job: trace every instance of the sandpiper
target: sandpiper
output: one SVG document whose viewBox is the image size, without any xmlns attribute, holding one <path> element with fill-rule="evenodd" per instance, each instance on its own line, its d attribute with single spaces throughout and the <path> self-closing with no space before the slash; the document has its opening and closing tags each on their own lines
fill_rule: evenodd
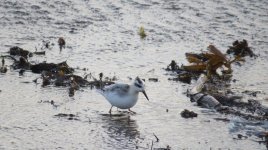
<svg viewBox="0 0 268 150">
<path fill-rule="evenodd" d="M 134 112 L 129 109 L 132 107 L 137 103 L 138 97 L 139 92 L 142 92 L 145 96 L 148 101 L 149 101 L 149 99 L 145 91 L 145 86 L 142 80 L 138 77 L 136 77 L 133 83 L 134 84 L 128 85 L 130 84 L 125 84 L 117 83 L 106 87 L 99 92 L 109 101 L 109 103 L 112 105 L 109 111 L 110 115 L 111 113 L 113 105 L 114 106 L 121 109 L 127 109 L 131 112 Z"/>
</svg>

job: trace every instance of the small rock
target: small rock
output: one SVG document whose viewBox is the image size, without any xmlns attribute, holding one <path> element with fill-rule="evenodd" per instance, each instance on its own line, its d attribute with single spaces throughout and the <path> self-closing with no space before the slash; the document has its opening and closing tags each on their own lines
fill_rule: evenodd
<svg viewBox="0 0 268 150">
<path fill-rule="evenodd" d="M 1 67 L 0 68 L 0 72 L 2 73 L 6 73 L 7 71 L 7 67 L 5 66 Z"/>
<path fill-rule="evenodd" d="M 154 82 L 158 82 L 158 78 L 150 78 L 147 80 Z"/>
<path fill-rule="evenodd" d="M 192 111 L 190 111 L 186 109 L 185 109 L 181 112 L 181 116 L 184 118 L 191 118 L 199 116 L 198 115 L 198 114 Z"/>
<path fill-rule="evenodd" d="M 49 42 L 46 42 L 45 45 L 46 48 L 49 48 Z"/>
<path fill-rule="evenodd" d="M 233 139 L 238 140 L 243 140 L 248 138 L 248 137 L 241 134 L 237 134 L 237 138 L 233 138 Z"/>
</svg>

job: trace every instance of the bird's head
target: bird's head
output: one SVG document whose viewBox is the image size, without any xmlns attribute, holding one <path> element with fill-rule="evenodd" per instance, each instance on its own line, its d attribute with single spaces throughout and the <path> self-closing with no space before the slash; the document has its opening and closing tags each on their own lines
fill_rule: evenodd
<svg viewBox="0 0 268 150">
<path fill-rule="evenodd" d="M 145 85 L 143 81 L 138 77 L 136 77 L 133 84 L 136 91 L 138 92 L 142 92 L 148 101 L 149 101 L 149 99 L 145 91 Z"/>
</svg>

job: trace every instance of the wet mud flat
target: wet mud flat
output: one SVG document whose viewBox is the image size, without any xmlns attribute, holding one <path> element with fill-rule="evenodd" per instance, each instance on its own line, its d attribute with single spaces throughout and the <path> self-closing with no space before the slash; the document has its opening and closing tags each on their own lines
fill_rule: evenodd
<svg viewBox="0 0 268 150">
<path fill-rule="evenodd" d="M 242 2 L 210 1 L 145 1 L 141 0 L 129 1 L 86 1 L 82 0 L 74 1 L 44 1 L 5 1 L 0 4 L 1 19 L 0 26 L 0 53 L 1 57 L 0 90 L 0 149 L 266 149 L 266 133 L 267 127 L 266 114 L 268 85 L 267 78 L 267 14 L 266 1 L 246 1 Z M 133 110 L 138 113 L 134 115 L 121 110 L 114 110 L 113 116 L 109 116 L 108 112 L 110 105 L 97 91 L 101 87 L 117 82 L 129 83 L 137 76 L 145 79 L 146 91 L 151 101 L 147 102 L 142 96 Z M 235 61 L 231 65 L 232 77 L 228 79 L 228 75 L 224 76 L 225 80 L 220 77 L 214 76 L 214 72 L 218 65 L 224 66 L 227 71 L 228 67 L 224 59 L 207 67 L 207 58 L 197 56 L 188 53 L 200 54 L 211 44 L 225 54 L 228 47 L 243 43 L 243 39 L 247 40 L 248 45 L 258 58 L 250 57 L 250 51 L 244 58 L 245 62 Z M 181 75 L 185 82 L 178 82 L 167 79 L 177 77 L 178 72 L 164 70 L 171 60 L 175 60 L 178 66 L 187 65 L 188 61 L 185 57 L 185 52 L 193 60 L 202 60 L 197 68 L 205 69 L 209 68 L 209 73 L 203 72 L 206 76 L 212 76 L 213 80 L 209 80 L 203 85 L 202 92 L 191 96 L 186 92 L 192 90 L 195 86 L 200 74 L 189 78 L 189 71 Z M 207 98 L 212 105 L 202 105 Z M 218 103 L 224 106 L 219 107 Z M 204 68 L 203 60 L 206 64 Z"/>
<path fill-rule="evenodd" d="M 55 88 L 59 87 L 65 90 L 67 95 L 74 100 L 75 93 L 78 91 L 82 92 L 86 89 L 93 90 L 97 91 L 102 89 L 106 86 L 114 84 L 117 79 L 117 76 L 109 77 L 105 76 L 102 72 L 98 74 L 97 78 L 92 75 L 92 73 L 87 73 L 88 69 L 84 68 L 80 69 L 79 67 L 73 68 L 68 65 L 66 61 L 58 63 L 49 63 L 45 62 L 39 63 L 33 63 L 29 62 L 29 58 L 34 56 L 33 54 L 41 55 L 45 55 L 45 51 L 41 53 L 35 51 L 34 53 L 16 46 L 17 47 L 11 47 L 9 51 L 6 55 L 2 55 L 1 58 L 2 67 L 1 68 L 1 75 L 8 76 L 8 72 L 14 72 L 18 73 L 18 77 L 22 78 L 25 77 L 26 72 L 30 73 L 30 77 L 35 74 L 38 75 L 34 80 L 22 83 L 26 84 L 33 84 L 41 87 L 45 89 L 49 87 Z M 129 136 L 135 140 L 136 140 L 135 149 L 164 149 L 169 150 L 170 146 L 168 145 L 163 148 L 155 148 L 156 144 L 154 146 L 154 142 L 159 144 L 159 139 L 154 133 L 153 135 L 156 140 L 153 140 L 148 143 L 143 140 L 136 138 L 136 131 L 123 131 L 128 128 L 135 121 L 131 120 L 131 116 L 136 114 L 135 112 L 125 111 L 121 111 L 117 109 L 115 113 L 111 114 L 101 113 L 100 116 L 104 119 L 119 122 L 110 127 L 116 128 L 115 135 L 123 133 L 124 134 L 130 134 Z M 90 117 L 81 115 L 81 113 L 59 113 L 52 116 L 52 118 L 62 121 L 77 121 L 82 123 L 91 124 L 92 121 Z M 44 97 L 36 103 L 40 105 L 45 104 L 51 106 L 51 108 L 56 110 L 61 108 L 66 104 L 56 101 L 58 100 L 43 100 Z M 63 38 L 62 37 L 58 39 L 59 51 L 63 50 L 62 42 Z M 149 78 L 147 79 L 142 79 L 143 81 L 158 82 L 158 78 Z M 84 72 L 84 76 L 75 75 L 76 69 Z M 26 130 L 25 128 L 16 126 L 13 128 Z M 123 122 L 123 126 L 117 129 L 118 124 L 122 124 Z M 6 127 L 3 127 L 3 130 L 10 130 Z M 22 84 L 20 88 L 25 89 L 24 85 Z M 48 49 L 47 43 L 45 45 L 46 49 Z M 6 65 L 6 61 L 11 64 Z M 133 79 L 129 77 L 129 81 Z M 62 148 L 61 146 L 56 148 Z"/>
<path fill-rule="evenodd" d="M 257 138 L 254 142 L 265 145 L 267 144 L 267 136 L 266 127 L 268 108 L 256 100 L 251 99 L 246 102 L 241 101 L 242 97 L 237 95 L 231 91 L 229 83 L 232 81 L 231 77 L 232 69 L 231 65 L 235 62 L 245 62 L 244 57 L 248 56 L 258 58 L 247 45 L 247 40 L 233 42 L 233 46 L 228 49 L 227 53 L 232 53 L 233 59 L 228 59 L 215 46 L 211 45 L 208 48 L 209 52 L 203 52 L 198 54 L 190 53 L 186 53 L 186 57 L 193 66 L 178 66 L 174 59 L 168 66 L 166 71 L 176 73 L 176 77 L 170 80 L 180 81 L 184 83 L 191 84 L 192 80 L 197 80 L 194 86 L 189 89 L 185 93 L 190 102 L 194 102 L 201 107 L 208 110 L 213 110 L 209 113 L 219 113 L 224 115 L 212 118 L 217 122 L 234 123 L 233 117 L 237 117 L 239 125 L 234 125 L 236 130 L 246 132 L 237 134 L 232 140 L 248 140 L 253 136 Z M 118 77 L 105 77 L 103 73 L 99 73 L 96 78 L 91 73 L 87 73 L 88 68 L 73 68 L 68 65 L 66 61 L 58 63 L 48 63 L 44 62 L 40 63 L 30 63 L 28 59 L 35 54 L 19 47 L 11 47 L 7 55 L 1 55 L 2 65 L 1 72 L 3 76 L 9 76 L 8 72 L 16 72 L 20 78 L 24 78 L 26 72 L 30 73 L 29 77 L 34 78 L 30 75 L 38 75 L 30 82 L 23 82 L 27 84 L 39 85 L 44 89 L 49 87 L 54 88 L 60 87 L 65 90 L 65 94 L 70 98 L 74 98 L 76 92 L 85 92 L 84 89 L 96 90 L 115 83 Z M 136 140 L 132 148 L 141 149 L 166 149 L 168 150 L 172 148 L 169 144 L 163 145 L 157 135 L 157 131 L 151 134 L 150 138 L 140 138 L 137 131 L 127 131 L 133 120 L 130 118 L 136 116 L 126 111 L 117 111 L 114 115 L 103 113 L 99 114 L 103 119 L 112 121 L 116 120 L 121 123 L 114 124 L 116 129 L 113 134 L 130 134 L 131 140 Z M 76 121 L 91 124 L 92 122 L 91 117 L 78 113 L 65 113 L 59 112 L 51 117 L 60 121 Z M 64 102 L 60 102 L 56 100 L 42 100 L 47 97 L 42 97 L 36 104 L 46 104 L 50 105 L 52 109 L 57 110 L 64 106 Z M 193 118 L 198 117 L 198 113 L 185 109 L 180 113 L 182 118 Z M 159 79 L 155 77 L 146 78 L 141 79 L 149 82 L 147 84 L 158 83 Z M 258 130 L 252 130 L 248 131 L 244 126 L 253 125 L 259 128 Z M 244 93 L 257 97 L 258 92 L 252 91 L 244 91 Z M 217 74 L 217 69 L 221 68 L 224 64 L 226 70 L 221 70 L 222 75 Z M 83 72 L 83 76 L 75 75 L 77 71 Z M 162 113 L 169 113 L 169 109 L 165 108 Z M 62 51 L 61 43 L 59 42 L 59 50 Z M 123 127 L 116 127 L 123 122 Z M 45 53 L 38 53 L 34 53 L 40 55 L 45 55 Z M 6 66 L 6 61 L 11 64 Z M 22 83 L 21 88 L 25 87 Z M 9 129 L 4 126 L 3 129 Z M 25 129 L 21 127 L 14 128 Z"/>
</svg>

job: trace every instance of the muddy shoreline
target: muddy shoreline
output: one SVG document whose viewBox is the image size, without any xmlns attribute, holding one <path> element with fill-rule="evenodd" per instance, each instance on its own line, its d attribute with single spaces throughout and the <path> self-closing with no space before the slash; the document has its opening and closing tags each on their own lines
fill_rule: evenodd
<svg viewBox="0 0 268 150">
<path fill-rule="evenodd" d="M 268 124 L 266 120 L 255 116 L 265 116 L 265 109 L 268 105 L 267 96 L 268 82 L 267 51 L 268 47 L 267 38 L 268 31 L 267 24 L 267 1 L 244 1 L 162 1 L 158 0 L 150 1 L 139 0 L 129 1 L 108 1 L 82 0 L 72 1 L 62 0 L 50 1 L 15 0 L 0 2 L 0 56 L 10 55 L 10 48 L 17 47 L 12 50 L 12 54 L 23 55 L 25 59 L 20 59 L 20 56 L 4 57 L 4 65 L 0 64 L 1 69 L 0 78 L 0 149 L 138 149 L 167 148 L 174 149 L 266 149 L 265 133 L 268 129 Z M 187 96 L 187 91 L 193 88 L 200 75 L 189 78 L 188 72 L 180 76 L 186 81 L 168 80 L 177 77 L 177 72 L 168 72 L 164 69 L 174 59 L 178 66 L 189 66 L 185 53 L 193 53 L 197 54 L 207 50 L 207 46 L 213 45 L 224 54 L 229 47 L 244 43 L 243 39 L 247 40 L 248 46 L 257 57 L 245 56 L 245 62 L 236 62 L 230 66 L 233 71 L 231 79 L 226 83 L 218 83 L 222 86 L 205 85 L 205 89 L 214 89 L 220 92 L 212 95 L 211 92 L 204 93 L 212 96 L 219 102 L 231 109 L 232 114 L 209 108 L 200 107 Z M 110 105 L 97 91 L 106 82 L 130 83 L 137 76 L 145 80 L 146 92 L 150 98 L 150 103 L 142 95 L 133 109 L 138 114 L 130 115 L 123 110 L 114 110 L 114 116 L 110 117 L 108 113 Z M 186 108 L 188 113 L 198 117 L 184 118 L 180 115 Z M 218 65 L 211 64 L 209 74 L 213 72 Z M 27 54 L 18 48 L 29 51 Z M 204 98 L 206 95 L 195 95 Z M 228 98 L 232 103 L 224 101 Z"/>
</svg>

